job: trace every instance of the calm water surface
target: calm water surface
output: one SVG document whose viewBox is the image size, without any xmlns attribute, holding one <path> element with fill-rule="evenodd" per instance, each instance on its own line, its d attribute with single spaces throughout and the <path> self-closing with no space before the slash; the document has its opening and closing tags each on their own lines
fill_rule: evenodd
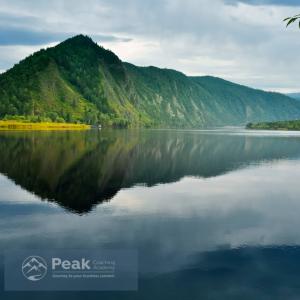
<svg viewBox="0 0 300 300">
<path fill-rule="evenodd" d="M 0 283 L 0 299 L 79 299 L 230 299 L 300 299 L 300 132 L 248 131 L 236 128 L 205 131 L 163 130 L 120 130 L 62 131 L 0 132 Z M 54 249 L 120 249 L 133 248 L 139 250 L 139 292 L 4 292 L 3 249 Z"/>
</svg>

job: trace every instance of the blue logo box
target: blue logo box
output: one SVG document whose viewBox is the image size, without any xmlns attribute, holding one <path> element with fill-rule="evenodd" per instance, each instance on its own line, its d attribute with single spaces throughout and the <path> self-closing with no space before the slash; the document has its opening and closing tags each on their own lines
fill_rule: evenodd
<svg viewBox="0 0 300 300">
<path fill-rule="evenodd" d="M 5 290 L 8 291 L 138 291 L 138 250 L 10 250 L 5 252 Z"/>
</svg>

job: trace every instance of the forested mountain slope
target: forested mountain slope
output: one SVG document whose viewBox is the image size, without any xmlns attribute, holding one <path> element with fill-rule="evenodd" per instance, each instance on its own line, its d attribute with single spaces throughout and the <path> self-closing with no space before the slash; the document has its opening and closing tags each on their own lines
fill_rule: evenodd
<svg viewBox="0 0 300 300">
<path fill-rule="evenodd" d="M 232 83 L 222 79 L 209 76 L 204 76 L 202 77 L 190 77 L 203 88 L 209 92 L 217 103 L 231 112 L 233 121 L 234 119 L 237 124 L 244 124 L 245 122 L 258 122 L 258 120 L 292 120 L 296 118 L 300 107 L 298 102 L 291 98 L 275 92 L 267 92 Z"/>
<path fill-rule="evenodd" d="M 131 64 L 122 62 L 114 53 L 99 46 L 86 36 L 80 35 L 69 39 L 52 48 L 43 49 L 26 58 L 9 70 L 0 75 L 0 119 L 6 115 L 15 116 L 22 115 L 38 117 L 48 117 L 54 121 L 62 118 L 68 122 L 84 122 L 90 124 L 100 123 L 107 126 L 123 126 L 127 125 L 146 126 L 160 125 L 171 126 L 191 126 L 196 127 L 234 125 L 244 125 L 249 122 L 288 120 L 295 119 L 300 113 L 300 102 L 278 93 L 272 93 L 256 90 L 242 86 L 215 77 L 189 77 L 177 71 L 152 67 L 137 67 Z"/>
</svg>

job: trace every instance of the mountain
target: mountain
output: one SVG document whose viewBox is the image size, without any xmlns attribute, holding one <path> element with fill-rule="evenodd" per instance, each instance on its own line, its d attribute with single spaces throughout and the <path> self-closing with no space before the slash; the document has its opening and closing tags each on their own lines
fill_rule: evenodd
<svg viewBox="0 0 300 300">
<path fill-rule="evenodd" d="M 300 102 L 278 93 L 260 91 L 226 81 L 222 79 L 208 76 L 202 77 L 189 77 L 178 71 L 153 67 L 138 67 L 131 64 L 122 62 L 114 53 L 99 46 L 87 36 L 79 35 L 65 41 L 54 47 L 40 50 L 26 58 L 9 70 L 0 75 L 0 117 L 7 115 L 27 115 L 31 118 L 46 117 L 54 121 L 63 119 L 68 122 L 84 122 L 90 124 L 100 123 L 105 126 L 123 126 L 127 125 L 142 126 L 162 125 L 169 126 L 185 126 L 200 127 L 234 125 L 244 125 L 249 122 L 274 121 L 295 119 L 300 112 Z"/>
<path fill-rule="evenodd" d="M 33 271 L 37 271 L 39 275 L 41 273 L 38 267 L 37 266 L 33 266 L 30 270 L 25 273 L 27 274 Z"/>
<path fill-rule="evenodd" d="M 299 100 L 300 100 L 300 93 L 286 93 L 285 95 L 294 99 Z"/>
<path fill-rule="evenodd" d="M 27 267 L 31 268 L 32 267 L 29 261 L 28 263 L 23 266 L 23 269 Z"/>
</svg>

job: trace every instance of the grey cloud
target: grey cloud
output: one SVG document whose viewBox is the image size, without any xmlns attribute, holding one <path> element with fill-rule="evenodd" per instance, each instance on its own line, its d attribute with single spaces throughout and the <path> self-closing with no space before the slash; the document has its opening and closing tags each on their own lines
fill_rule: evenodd
<svg viewBox="0 0 300 300">
<path fill-rule="evenodd" d="M 285 6 L 300 7 L 300 5 L 299 0 L 224 0 L 224 3 L 230 5 L 238 5 L 236 4 L 241 3 L 258 6 L 259 5 L 270 5 Z"/>
<path fill-rule="evenodd" d="M 0 35 L 1 45 L 17 45 L 16 40 L 22 40 L 25 45 L 40 45 L 46 42 L 59 42 L 78 33 L 89 35 L 97 42 L 114 51 L 122 59 L 138 65 L 153 65 L 175 69 L 191 75 L 205 74 L 222 77 L 235 82 L 258 88 L 280 87 L 294 88 L 298 86 L 298 73 L 297 66 L 300 62 L 298 51 L 300 44 L 298 37 L 300 33 L 295 26 L 286 29 L 282 21 L 286 17 L 293 14 L 291 6 L 297 6 L 299 1 L 292 0 L 213 0 L 146 0 L 142 1 L 136 0 L 86 0 L 85 3 L 73 0 L 63 2 L 55 0 L 50 2 L 43 0 L 14 1 L 14 6 L 7 1 L 0 1 L 2 10 L 0 17 Z M 114 47 L 113 43 L 128 42 L 134 39 L 127 54 L 123 46 Z M 252 5 L 247 11 L 239 9 L 238 3 L 247 3 Z M 257 7 L 258 4 L 290 6 L 283 9 L 275 6 Z M 139 48 L 141 44 L 153 44 L 154 48 L 144 46 Z M 0 68 L 6 60 L 3 55 Z M 209 65 L 209 61 L 215 62 Z"/>
<path fill-rule="evenodd" d="M 49 44 L 55 42 L 60 42 L 65 40 L 80 33 L 67 32 L 63 33 L 56 32 L 32 31 L 17 27 L 10 27 L 2 26 L 0 29 L 0 46 L 24 45 L 28 46 L 43 45 Z M 100 42 L 127 42 L 132 40 L 128 39 L 119 38 L 112 36 L 98 35 L 92 34 L 94 35 L 90 35 L 95 41 Z"/>
<path fill-rule="evenodd" d="M 0 29 L 0 46 L 21 45 L 43 45 L 64 40 L 67 36 L 63 34 L 57 33 L 59 34 L 48 32 L 47 33 L 43 32 L 30 31 L 21 28 L 5 27 L 2 26 Z"/>
<path fill-rule="evenodd" d="M 27 27 L 32 26 L 36 26 L 40 24 L 41 24 L 42 21 L 41 18 L 33 16 L 20 14 L 21 13 L 14 13 L 7 11 L 0 10 L 0 22 L 1 28 L 3 25 L 16 26 L 22 26 L 26 25 Z"/>
<path fill-rule="evenodd" d="M 133 40 L 134 39 L 128 38 L 120 38 L 113 36 L 98 35 L 90 34 L 89 36 L 96 42 L 100 43 L 103 42 L 129 42 Z"/>
</svg>

